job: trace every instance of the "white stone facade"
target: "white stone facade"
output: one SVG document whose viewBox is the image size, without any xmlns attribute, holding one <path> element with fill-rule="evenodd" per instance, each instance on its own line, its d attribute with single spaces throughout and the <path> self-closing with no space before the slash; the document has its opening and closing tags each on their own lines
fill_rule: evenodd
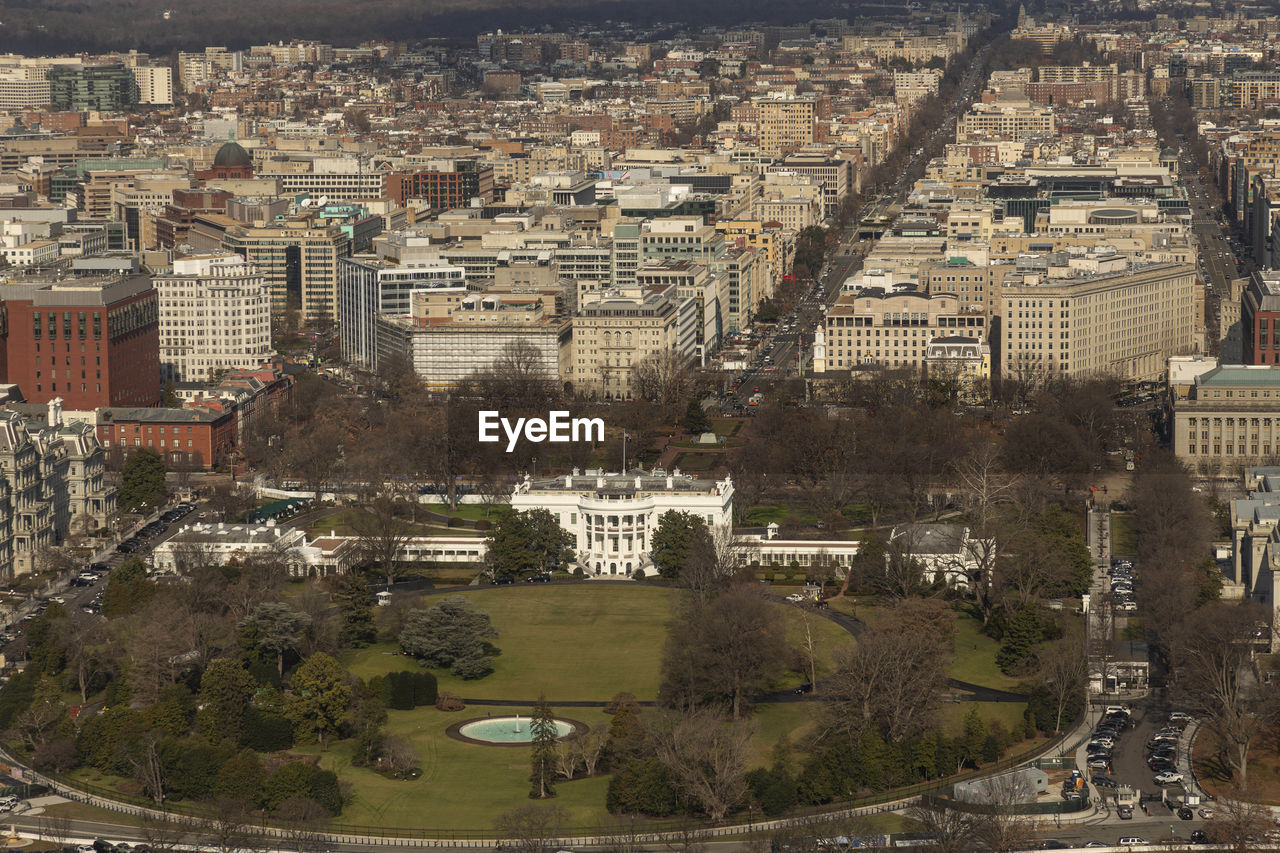
<svg viewBox="0 0 1280 853">
<path fill-rule="evenodd" d="M 154 283 L 159 298 L 160 356 L 165 378 L 174 382 L 203 381 L 216 371 L 256 368 L 272 356 L 271 335 L 270 293 L 264 276 L 239 255 L 218 253 L 195 256 L 176 260 L 172 274 L 154 277 Z"/>
<path fill-rule="evenodd" d="M 670 510 L 689 513 L 705 521 L 714 535 L 727 534 L 732 528 L 734 487 L 730 478 L 717 481 L 697 479 L 676 471 L 669 475 L 657 470 L 652 473 L 635 471 L 619 474 L 588 470 L 583 474 L 575 473 L 553 478 L 525 479 L 513 490 L 512 508 L 520 511 L 547 509 L 565 531 L 574 536 L 577 562 L 590 577 L 614 578 L 657 573 L 650 556 L 651 538 L 663 514 Z"/>
</svg>

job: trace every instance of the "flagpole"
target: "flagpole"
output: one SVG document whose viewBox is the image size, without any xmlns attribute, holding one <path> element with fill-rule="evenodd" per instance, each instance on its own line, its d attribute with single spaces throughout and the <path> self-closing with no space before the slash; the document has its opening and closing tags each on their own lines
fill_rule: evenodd
<svg viewBox="0 0 1280 853">
<path fill-rule="evenodd" d="M 626 457 L 626 448 L 628 437 L 626 432 L 624 430 L 624 437 L 622 447 L 622 467 L 621 472 L 624 476 L 626 473 L 626 467 L 625 463 Z"/>
</svg>

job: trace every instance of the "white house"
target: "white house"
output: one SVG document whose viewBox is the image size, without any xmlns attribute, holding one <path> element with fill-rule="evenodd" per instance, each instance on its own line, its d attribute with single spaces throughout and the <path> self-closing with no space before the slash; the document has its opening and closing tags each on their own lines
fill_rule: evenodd
<svg viewBox="0 0 1280 853">
<path fill-rule="evenodd" d="M 967 588 L 969 575 L 981 568 L 982 558 L 992 552 L 990 540 L 981 540 L 971 537 L 969 528 L 963 525 L 945 524 L 911 524 L 892 528 L 889 542 L 892 553 L 886 556 L 887 560 L 896 556 L 913 561 L 921 567 L 926 583 L 941 575 L 949 586 L 960 589 Z"/>
<path fill-rule="evenodd" d="M 606 473 L 592 468 L 581 474 L 575 469 L 573 474 L 551 478 L 525 479 L 515 487 L 511 503 L 514 510 L 547 509 L 565 530 L 574 536 L 577 561 L 591 577 L 627 576 L 656 573 L 650 557 L 651 537 L 662 515 L 670 509 L 700 517 L 714 533 L 732 530 L 734 488 L 730 478 L 712 482 L 681 474 L 677 468 L 670 475 L 659 469 L 649 472 Z"/>
<path fill-rule="evenodd" d="M 331 574 L 343 574 L 351 568 L 356 556 L 355 541 L 345 537 L 319 537 L 308 544 L 303 530 L 277 526 L 273 520 L 260 525 L 214 524 L 197 524 L 183 527 L 178 533 L 155 548 L 152 559 L 153 570 L 157 572 L 177 572 L 184 561 L 191 560 L 214 565 L 222 565 L 264 554 L 272 554 L 284 560 L 291 575 L 321 577 Z"/>
</svg>

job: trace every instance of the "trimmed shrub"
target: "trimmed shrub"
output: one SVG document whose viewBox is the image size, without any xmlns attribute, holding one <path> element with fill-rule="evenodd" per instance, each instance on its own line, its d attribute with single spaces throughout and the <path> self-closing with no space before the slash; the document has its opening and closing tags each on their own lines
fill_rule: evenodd
<svg viewBox="0 0 1280 853">
<path fill-rule="evenodd" d="M 415 707 L 434 705 L 438 698 L 438 686 L 436 678 L 432 673 L 424 672 L 412 673 L 413 693 L 413 703 Z"/>
<path fill-rule="evenodd" d="M 440 693 L 435 704 L 437 710 L 449 712 L 464 710 L 466 706 L 461 698 L 447 691 Z"/>
</svg>

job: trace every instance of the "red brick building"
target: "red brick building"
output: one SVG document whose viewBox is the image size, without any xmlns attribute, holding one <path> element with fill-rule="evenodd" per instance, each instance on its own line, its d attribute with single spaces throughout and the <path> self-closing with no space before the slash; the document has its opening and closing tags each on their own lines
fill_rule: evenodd
<svg viewBox="0 0 1280 853">
<path fill-rule="evenodd" d="M 1241 311 L 1242 351 L 1243 363 L 1254 365 L 1280 365 L 1280 272 L 1266 270 L 1254 272 L 1242 296 Z"/>
<path fill-rule="evenodd" d="M 253 163 L 251 155 L 241 146 L 235 142 L 227 142 L 219 148 L 215 155 L 211 169 L 195 171 L 195 178 L 202 182 L 211 180 L 228 179 L 247 179 L 253 177 Z"/>
<path fill-rule="evenodd" d="M 235 446 L 236 417 L 234 412 L 202 407 L 180 409 L 158 408 L 110 408 L 98 412 L 98 438 L 109 453 L 127 455 L 139 448 L 149 448 L 161 454 L 169 467 L 177 469 L 211 469 L 228 458 Z"/>
<path fill-rule="evenodd" d="M 439 167 L 412 172 L 400 172 L 388 173 L 386 177 L 386 193 L 401 206 L 406 206 L 406 198 L 424 199 L 429 207 L 437 209 L 450 209 L 468 206 L 472 197 L 479 197 L 487 203 L 493 202 L 493 166 L 466 159 L 442 162 Z"/>
<path fill-rule="evenodd" d="M 148 406 L 158 404 L 162 393 L 159 351 L 158 296 L 148 275 L 131 275 L 100 278 L 51 279 L 31 277 L 0 285 L 0 382 L 17 384 L 28 402 L 43 403 L 60 396 L 67 410 L 88 410 L 106 406 Z"/>
</svg>

